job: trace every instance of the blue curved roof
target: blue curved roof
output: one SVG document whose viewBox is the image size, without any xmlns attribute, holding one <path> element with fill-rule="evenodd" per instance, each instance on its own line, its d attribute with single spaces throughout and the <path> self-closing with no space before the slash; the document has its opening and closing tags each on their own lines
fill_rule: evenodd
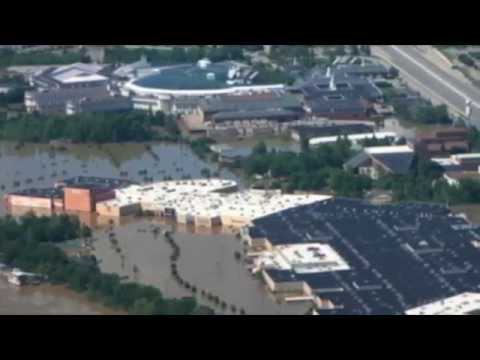
<svg viewBox="0 0 480 360">
<path fill-rule="evenodd" d="M 133 84 L 142 87 L 157 89 L 184 90 L 217 89 L 232 87 L 226 83 L 230 66 L 228 63 L 217 63 L 211 64 L 204 68 L 199 67 L 195 64 L 180 65 L 161 69 L 159 72 L 146 76 L 135 81 Z M 214 74 L 214 79 L 209 78 L 207 74 Z"/>
</svg>

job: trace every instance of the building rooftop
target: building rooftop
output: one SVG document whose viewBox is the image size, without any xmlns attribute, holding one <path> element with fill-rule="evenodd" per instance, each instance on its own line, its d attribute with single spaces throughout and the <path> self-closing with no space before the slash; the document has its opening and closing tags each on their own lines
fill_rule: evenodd
<svg viewBox="0 0 480 360">
<path fill-rule="evenodd" d="M 356 134 L 369 133 L 373 132 L 373 126 L 369 126 L 364 124 L 347 124 L 343 125 L 337 125 L 317 126 L 299 125 L 291 127 L 290 129 L 299 133 L 300 137 L 305 138 L 323 137 L 343 135 L 346 134 Z"/>
<path fill-rule="evenodd" d="M 291 88 L 294 91 L 303 93 L 306 99 L 310 100 L 317 99 L 325 99 L 325 96 L 335 95 L 340 96 L 347 101 L 354 103 L 355 100 L 362 99 L 370 101 L 376 101 L 383 97 L 383 92 L 370 80 L 363 77 L 353 75 L 349 75 L 344 72 L 333 69 L 328 70 L 320 69 L 322 70 L 314 69 L 306 79 L 299 82 Z"/>
<path fill-rule="evenodd" d="M 247 66 L 232 62 L 228 62 L 212 63 L 206 60 L 202 60 L 195 64 L 187 64 L 161 67 L 156 69 L 155 73 L 146 76 L 134 81 L 134 85 L 142 87 L 157 89 L 185 90 L 218 89 L 238 85 L 249 84 L 248 75 L 252 75 Z"/>
<path fill-rule="evenodd" d="M 377 139 L 386 139 L 390 138 L 395 139 L 399 136 L 394 132 L 372 132 L 370 133 L 350 134 L 346 135 L 348 139 L 352 142 L 358 142 L 363 140 L 376 138 Z M 316 137 L 309 139 L 309 144 L 314 146 L 316 145 L 336 142 L 341 134 L 336 136 Z"/>
<path fill-rule="evenodd" d="M 105 76 L 101 75 L 100 72 L 107 66 L 103 65 L 94 64 L 76 63 L 73 64 L 57 67 L 47 69 L 36 74 L 35 77 L 42 78 L 48 82 L 49 80 L 60 84 L 71 84 L 85 82 L 104 82 L 109 79 Z"/>
<path fill-rule="evenodd" d="M 73 188 L 96 189 L 120 189 L 131 185 L 135 183 L 128 180 L 123 179 L 109 178 L 86 176 L 77 176 L 60 181 L 55 184 L 55 187 L 68 187 Z"/>
<path fill-rule="evenodd" d="M 318 273 L 335 271 L 350 270 L 349 266 L 333 248 L 329 244 L 315 243 L 309 243 L 307 244 L 280 245 L 270 252 L 265 252 L 256 259 L 256 264 L 263 268 L 282 270 L 290 270 L 298 274 Z"/>
<path fill-rule="evenodd" d="M 411 309 L 406 311 L 406 315 L 467 315 L 480 310 L 480 293 L 465 292 L 465 293 L 460 294 L 433 302 L 428 304 Z"/>
<path fill-rule="evenodd" d="M 469 224 L 464 218 L 453 216 L 446 207 L 432 204 L 412 203 L 376 206 L 360 200 L 336 198 L 292 208 L 253 220 L 253 226 L 249 231 L 252 237 L 269 239 L 273 246 L 316 243 L 329 244 L 345 261 L 351 270 L 305 275 L 297 274 L 290 270 L 282 270 L 281 276 L 303 278 L 314 289 L 321 298 L 331 300 L 336 306 L 332 309 L 319 312 L 330 314 L 403 314 L 408 310 L 434 301 L 466 292 L 478 292 L 480 285 L 480 270 L 477 265 L 480 260 L 480 252 L 472 243 L 480 238 L 480 227 Z"/>
<path fill-rule="evenodd" d="M 100 102 L 113 98 L 105 86 L 101 86 L 97 86 L 85 88 L 59 89 L 51 89 L 47 91 L 28 91 L 26 95 L 37 102 L 40 107 L 59 106 L 64 106 L 69 101 L 77 102 L 84 101 Z"/>
<path fill-rule="evenodd" d="M 277 212 L 284 209 L 323 200 L 330 198 L 330 196 L 316 195 L 284 195 L 277 191 L 248 190 L 231 192 L 224 192 L 228 190 L 233 190 L 237 187 L 234 181 L 219 179 L 203 179 L 197 180 L 164 181 L 143 186 L 133 185 L 116 191 L 116 199 L 105 202 L 105 206 L 121 206 L 140 202 L 144 208 L 151 210 L 175 209 L 176 215 L 210 217 L 227 216 L 249 220 Z"/>
<path fill-rule="evenodd" d="M 63 189 L 59 188 L 28 188 L 30 189 L 26 189 L 9 193 L 9 195 L 15 195 L 32 197 L 43 198 L 59 198 L 63 197 Z"/>
</svg>

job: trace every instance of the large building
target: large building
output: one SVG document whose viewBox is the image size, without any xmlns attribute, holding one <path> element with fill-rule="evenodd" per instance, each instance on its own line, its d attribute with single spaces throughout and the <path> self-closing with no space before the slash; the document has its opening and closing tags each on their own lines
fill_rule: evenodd
<svg viewBox="0 0 480 360">
<path fill-rule="evenodd" d="M 74 64 L 56 67 L 50 67 L 34 74 L 29 79 L 31 86 L 41 89 L 66 89 L 91 87 L 106 86 L 109 81 L 109 75 L 112 69 L 111 66 L 92 64 L 76 63 Z"/>
<path fill-rule="evenodd" d="M 304 115 L 304 110 L 301 102 L 297 97 L 278 91 L 265 93 L 238 95 L 220 96 L 202 100 L 199 105 L 200 115 L 205 123 L 209 123 L 213 126 L 228 122 L 243 121 L 254 121 L 259 120 L 283 122 L 301 119 Z"/>
<path fill-rule="evenodd" d="M 96 211 L 101 215 L 112 216 L 120 216 L 139 206 L 144 211 L 149 211 L 164 217 L 172 219 L 178 223 L 201 227 L 210 227 L 219 226 L 239 228 L 248 224 L 254 219 L 289 208 L 330 198 L 330 196 L 316 195 L 285 195 L 278 191 L 246 190 L 237 191 L 237 185 L 234 181 L 219 179 L 204 179 L 200 180 L 189 180 L 167 181 L 140 186 L 134 185 L 114 191 L 116 195 L 114 199 L 97 203 Z"/>
<path fill-rule="evenodd" d="M 316 70 L 309 75 L 306 80 L 301 81 L 289 89 L 290 91 L 301 94 L 304 98 L 309 113 L 314 117 L 322 117 L 332 119 L 366 119 L 374 114 L 374 103 L 383 101 L 383 92 L 374 84 L 372 80 L 362 77 L 351 75 L 333 68 L 328 68 L 325 72 Z"/>
<path fill-rule="evenodd" d="M 194 64 L 176 65 L 154 68 L 148 75 L 129 81 L 125 86 L 125 91 L 136 95 L 145 96 L 151 95 L 158 96 L 206 96 L 213 95 L 230 94 L 238 92 L 257 91 L 283 88 L 282 84 L 272 85 L 252 85 L 252 80 L 258 75 L 249 66 L 231 61 L 218 63 L 212 63 L 207 59 L 203 59 Z"/>
<path fill-rule="evenodd" d="M 253 258 L 258 257 L 263 260 L 255 262 L 271 290 L 277 293 L 285 293 L 286 298 L 313 299 L 319 314 L 402 314 L 430 303 L 467 292 L 478 292 L 480 285 L 480 251 L 478 247 L 480 236 L 480 227 L 469 224 L 463 217 L 453 216 L 445 206 L 427 204 L 407 204 L 375 206 L 359 200 L 337 198 L 295 207 L 253 220 L 253 226 L 244 229 L 242 234 L 252 247 Z M 283 248 L 292 247 L 293 255 L 286 257 Z M 303 246 L 300 250 L 294 247 Z M 318 248 L 320 243 L 324 248 Z"/>
<path fill-rule="evenodd" d="M 115 190 L 132 185 L 131 181 L 120 179 L 101 178 L 95 177 L 78 176 L 60 181 L 54 184 L 53 188 L 33 189 L 27 189 L 6 194 L 4 199 L 7 207 L 19 207 L 38 208 L 56 211 L 70 211 L 95 212 L 97 202 L 104 201 L 115 197 Z"/>
</svg>

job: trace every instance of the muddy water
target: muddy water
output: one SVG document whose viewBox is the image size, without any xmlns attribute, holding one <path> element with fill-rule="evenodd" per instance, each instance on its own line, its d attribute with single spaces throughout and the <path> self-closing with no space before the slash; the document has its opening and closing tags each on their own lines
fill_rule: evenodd
<svg viewBox="0 0 480 360">
<path fill-rule="evenodd" d="M 234 175 L 227 171 L 218 169 L 216 165 L 204 162 L 192 153 L 188 145 L 161 143 L 151 143 L 151 151 L 147 151 L 144 144 L 109 144 L 101 146 L 74 145 L 69 147 L 66 151 L 51 151 L 51 147 L 47 145 L 29 145 L 16 149 L 14 143 L 0 142 L 0 189 L 1 193 L 15 189 L 34 187 L 50 187 L 54 181 L 67 177 L 83 175 L 110 177 L 118 177 L 125 171 L 128 179 L 135 181 L 144 181 L 144 175 L 139 175 L 139 171 L 147 170 L 147 176 L 160 181 L 167 175 L 179 180 L 183 176 L 200 177 L 202 168 L 207 168 L 214 172 L 219 170 L 222 177 L 235 179 Z"/>
<path fill-rule="evenodd" d="M 191 296 L 192 294 L 176 283 L 170 273 L 169 258 L 173 250 L 161 234 L 155 236 L 151 230 L 155 227 L 173 229 L 175 239 L 181 250 L 181 254 L 178 263 L 178 270 L 183 279 L 196 286 L 198 290 L 196 297 L 198 302 L 213 307 L 216 312 L 230 314 L 231 310 L 224 311 L 199 294 L 202 289 L 219 297 L 229 305 L 234 305 L 238 309 L 244 309 L 247 314 L 304 314 L 308 307 L 304 304 L 278 304 L 270 296 L 261 281 L 253 277 L 246 269 L 244 264 L 236 260 L 234 256 L 235 251 L 242 251 L 242 244 L 233 234 L 213 233 L 209 230 L 193 233 L 191 229 L 171 227 L 158 220 L 137 220 L 123 225 L 114 227 L 113 231 L 120 253 L 110 240 L 110 230 L 104 229 L 95 231 L 96 240 L 94 255 L 101 261 L 100 266 L 103 272 L 114 272 L 133 280 L 160 288 L 167 297 Z"/>
<path fill-rule="evenodd" d="M 90 303 L 85 297 L 63 287 L 48 285 L 44 285 L 28 288 L 18 288 L 1 279 L 0 282 L 0 315 L 122 315 L 123 313 L 113 311 L 99 305 Z"/>
<path fill-rule="evenodd" d="M 177 180 L 184 176 L 201 177 L 201 170 L 206 167 L 212 172 L 219 171 L 221 177 L 242 181 L 232 173 L 200 160 L 186 145 L 154 143 L 149 150 L 142 144 L 92 146 L 80 145 L 71 146 L 65 151 L 52 151 L 49 145 L 27 145 L 19 149 L 12 143 L 0 142 L 0 195 L 10 191 L 33 187 L 50 187 L 57 180 L 67 177 L 82 175 L 110 177 L 120 177 L 123 172 L 129 180 L 142 182 L 145 178 L 138 172 L 148 170 L 147 176 L 159 181 L 168 175 Z M 218 296 L 229 304 L 243 309 L 250 314 L 305 313 L 305 305 L 278 305 L 268 295 L 261 282 L 253 278 L 234 257 L 234 252 L 241 249 L 241 244 L 233 235 L 219 234 L 192 234 L 180 228 L 174 236 L 182 250 L 178 265 L 181 276 L 196 286 Z M 80 219 L 92 227 L 99 227 L 94 234 L 99 239 L 95 244 L 95 254 L 101 262 L 100 266 L 104 272 L 114 272 L 134 280 L 159 287 L 167 297 L 180 297 L 192 294 L 178 285 L 170 275 L 170 261 L 171 249 L 160 234 L 156 239 L 151 232 L 152 223 L 146 220 L 127 220 L 115 225 L 114 229 L 121 253 L 111 245 L 106 227 L 110 220 L 81 213 Z M 86 313 L 94 312 L 86 300 L 73 299 L 65 300 L 62 294 L 47 288 L 15 289 L 2 287 L 0 291 L 0 313 Z M 198 295 L 198 301 L 214 307 L 209 301 Z M 20 215 L 29 209 L 17 209 L 13 214 Z M 0 209 L 0 217 L 6 212 L 2 205 Z M 218 307 L 215 312 L 223 312 Z M 139 270 L 134 272 L 134 266 Z"/>
</svg>

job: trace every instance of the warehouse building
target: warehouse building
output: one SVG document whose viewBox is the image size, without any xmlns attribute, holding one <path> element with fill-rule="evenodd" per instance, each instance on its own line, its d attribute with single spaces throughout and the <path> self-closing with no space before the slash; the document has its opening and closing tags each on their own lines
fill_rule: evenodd
<svg viewBox="0 0 480 360">
<path fill-rule="evenodd" d="M 186 180 L 158 182 L 144 186 L 133 185 L 115 191 L 115 198 L 97 204 L 96 210 L 101 215 L 118 216 L 138 210 L 138 203 L 141 209 L 175 221 L 180 224 L 184 224 L 208 228 L 219 226 L 239 228 L 251 223 L 253 219 L 280 211 L 284 209 L 327 199 L 331 197 L 320 195 L 289 195 L 283 194 L 279 191 L 245 190 L 238 191 L 237 185 L 234 181 L 219 179 L 203 179 L 201 180 Z"/>
<path fill-rule="evenodd" d="M 96 203 L 115 198 L 115 190 L 130 186 L 135 183 L 127 180 L 95 177 L 79 176 L 60 181 L 55 183 L 53 188 L 39 189 L 28 189 L 10 193 L 5 196 L 5 201 L 8 206 L 17 206 L 58 210 L 86 212 L 95 212 Z"/>
<path fill-rule="evenodd" d="M 350 315 L 373 314 L 404 314 L 412 309 L 467 292 L 477 292 L 480 285 L 480 271 L 477 265 L 480 259 L 480 253 L 475 245 L 480 238 L 480 227 L 469 224 L 463 217 L 453 216 L 447 208 L 439 205 L 414 203 L 376 206 L 360 200 L 336 198 L 295 207 L 253 220 L 253 225 L 242 231 L 243 237 L 251 244 L 267 243 L 266 254 L 274 254 L 280 246 L 302 244 L 307 250 L 310 245 L 327 244 L 349 268 L 343 267 L 329 271 L 318 271 L 312 267 L 312 272 L 299 271 L 288 265 L 288 261 L 267 263 L 261 268 L 269 286 L 274 292 L 293 291 L 296 297 L 312 297 L 320 314 L 341 314 Z M 264 256 L 257 245 L 255 256 Z M 302 260 L 297 254 L 294 258 Z"/>
<path fill-rule="evenodd" d="M 27 189 L 20 191 L 10 193 L 4 196 L 5 203 L 7 207 L 23 207 L 44 209 L 53 210 L 64 210 L 63 189 L 57 188 L 48 188 L 46 189 Z"/>
</svg>

